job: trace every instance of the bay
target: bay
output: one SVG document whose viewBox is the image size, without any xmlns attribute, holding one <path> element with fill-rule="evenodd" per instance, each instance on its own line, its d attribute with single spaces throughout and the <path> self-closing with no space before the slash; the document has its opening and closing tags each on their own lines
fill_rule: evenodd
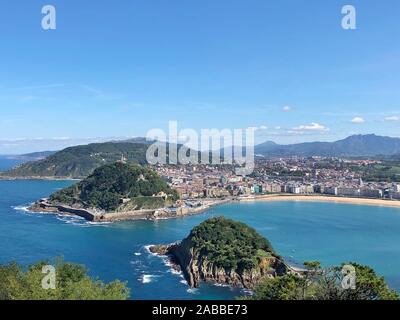
<svg viewBox="0 0 400 320">
<path fill-rule="evenodd" d="M 128 281 L 132 299 L 230 299 L 243 294 L 241 290 L 207 284 L 195 290 L 189 289 L 182 276 L 172 270 L 166 261 L 149 253 L 146 247 L 152 244 L 170 243 L 185 237 L 193 227 L 209 217 L 223 215 L 232 219 L 244 222 L 253 227 L 270 240 L 276 250 L 289 260 L 300 262 L 311 260 L 319 260 L 326 266 L 351 261 L 369 265 L 386 278 L 392 288 L 400 290 L 400 209 L 396 208 L 329 203 L 291 202 L 262 202 L 234 203 L 214 208 L 201 215 L 166 220 L 125 222 L 109 224 L 91 224 L 79 218 L 30 213 L 25 210 L 28 204 L 57 190 L 76 182 L 70 181 L 27 181 L 0 181 L 0 263 L 16 261 L 25 265 L 45 259 L 63 256 L 65 260 L 85 264 L 90 270 L 90 274 L 105 281 L 117 279 Z"/>
</svg>

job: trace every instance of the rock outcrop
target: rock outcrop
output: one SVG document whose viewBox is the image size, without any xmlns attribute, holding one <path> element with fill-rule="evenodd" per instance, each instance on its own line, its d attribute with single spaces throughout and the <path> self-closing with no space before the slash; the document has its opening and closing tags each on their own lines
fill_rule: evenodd
<svg viewBox="0 0 400 320">
<path fill-rule="evenodd" d="M 190 287 L 198 287 L 202 281 L 252 289 L 263 279 L 267 277 L 273 277 L 284 274 L 288 271 L 286 266 L 282 259 L 273 252 L 269 252 L 258 257 L 254 257 L 255 264 L 248 268 L 236 264 L 233 266 L 224 266 L 214 260 L 212 255 L 203 247 L 199 247 L 194 237 L 193 229 L 191 234 L 186 238 L 180 242 L 168 245 L 151 246 L 150 251 L 156 254 L 169 256 L 172 262 L 180 268 L 184 275 Z M 214 218 L 202 223 L 208 223 L 208 221 L 218 219 L 223 223 L 227 221 L 234 223 L 230 220 L 222 218 Z M 211 240 L 209 245 L 216 245 Z M 255 247 L 256 251 L 262 250 Z"/>
</svg>

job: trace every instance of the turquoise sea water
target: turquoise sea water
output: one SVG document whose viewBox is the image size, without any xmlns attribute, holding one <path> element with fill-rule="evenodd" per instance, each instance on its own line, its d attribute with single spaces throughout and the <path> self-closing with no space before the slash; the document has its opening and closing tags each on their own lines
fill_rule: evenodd
<svg viewBox="0 0 400 320">
<path fill-rule="evenodd" d="M 148 253 L 146 246 L 152 244 L 171 243 L 186 236 L 192 227 L 211 216 L 224 215 L 230 218 L 244 222 L 254 227 L 271 241 L 276 250 L 285 257 L 300 262 L 306 260 L 319 260 L 326 265 L 336 264 L 347 261 L 353 261 L 370 265 L 381 275 L 385 276 L 392 287 L 400 291 L 400 209 L 394 208 L 325 203 L 278 202 L 268 203 L 264 202 L 236 203 L 217 207 L 204 214 L 189 217 L 152 222 L 148 221 L 140 221 L 99 225 L 91 224 L 77 218 L 32 214 L 25 212 L 22 208 L 33 201 L 72 183 L 67 181 L 0 181 L 0 264 L 14 260 L 26 265 L 42 259 L 64 256 L 65 260 L 82 263 L 89 267 L 91 274 L 107 281 L 117 278 L 128 282 L 134 299 L 230 299 L 242 292 L 212 285 L 203 285 L 199 290 L 189 290 L 181 275 L 173 273 L 165 261 Z"/>
</svg>

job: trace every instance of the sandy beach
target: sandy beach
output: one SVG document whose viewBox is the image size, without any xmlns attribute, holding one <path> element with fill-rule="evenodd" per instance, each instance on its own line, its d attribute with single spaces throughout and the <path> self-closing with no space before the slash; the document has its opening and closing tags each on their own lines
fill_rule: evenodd
<svg viewBox="0 0 400 320">
<path fill-rule="evenodd" d="M 303 201 L 316 202 L 328 202 L 343 203 L 363 205 L 381 206 L 394 207 L 400 208 L 400 201 L 393 200 L 377 199 L 359 198 L 337 197 L 333 196 L 313 195 L 295 195 L 281 194 L 283 195 L 276 194 L 268 195 L 258 196 L 251 198 L 243 198 L 238 200 L 247 202 L 254 201 L 298 201 L 305 202 Z"/>
</svg>

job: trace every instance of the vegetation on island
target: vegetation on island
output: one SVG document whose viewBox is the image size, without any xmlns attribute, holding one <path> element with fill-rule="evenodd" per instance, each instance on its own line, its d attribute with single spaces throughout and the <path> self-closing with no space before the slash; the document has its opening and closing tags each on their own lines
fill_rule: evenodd
<svg viewBox="0 0 400 320">
<path fill-rule="evenodd" d="M 280 257 L 276 255 L 269 241 L 258 234 L 256 230 L 242 223 L 221 217 L 215 217 L 208 219 L 192 229 L 189 235 L 181 241 L 168 245 L 157 245 L 150 247 L 150 251 L 159 255 L 169 256 L 172 262 L 181 270 L 190 288 L 196 288 L 200 286 L 202 281 L 252 289 L 264 277 L 285 273 L 286 268 Z"/>
<path fill-rule="evenodd" d="M 129 290 L 126 283 L 116 280 L 107 284 L 98 279 L 94 279 L 88 276 L 88 270 L 84 266 L 76 264 L 59 261 L 55 264 L 55 288 L 43 287 L 43 282 L 47 283 L 46 272 L 42 272 L 44 266 L 50 264 L 47 262 L 40 262 L 25 268 L 16 263 L 11 263 L 7 265 L 0 265 L 0 300 L 127 300 L 129 297 Z"/>
<path fill-rule="evenodd" d="M 215 217 L 207 220 L 192 229 L 187 239 L 192 243 L 193 250 L 201 256 L 206 257 L 209 262 L 218 267 L 240 271 L 249 270 L 258 266 L 263 259 L 275 254 L 273 249 L 269 241 L 257 233 L 257 231 L 243 223 L 234 221 L 223 217 Z"/>
<path fill-rule="evenodd" d="M 378 276 L 372 268 L 352 262 L 329 268 L 322 268 L 318 261 L 304 262 L 304 268 L 297 269 L 289 267 L 273 249 L 269 241 L 257 233 L 257 231 L 245 224 L 221 217 L 215 217 L 207 220 L 192 229 L 188 237 L 178 244 L 170 246 L 167 251 L 179 261 L 190 286 L 198 285 L 199 280 L 223 283 L 233 285 L 242 285 L 253 290 L 253 295 L 243 297 L 239 299 L 262 300 L 398 300 L 399 296 L 397 292 L 389 288 L 383 277 Z M 350 276 L 354 276 L 352 282 Z"/>
<path fill-rule="evenodd" d="M 254 289 L 254 295 L 247 297 L 242 297 L 242 299 L 259 300 L 398 300 L 399 296 L 397 292 L 389 288 L 383 277 L 379 277 L 371 267 L 354 263 L 348 263 L 326 269 L 322 269 L 319 262 L 304 263 L 304 265 L 310 271 L 303 276 L 288 273 L 284 275 L 273 278 L 266 278 Z M 354 267 L 355 271 L 355 285 L 353 288 L 349 287 L 342 287 L 342 282 L 344 278 L 342 271 L 344 265 L 350 265 Z"/>
<path fill-rule="evenodd" d="M 116 211 L 131 210 L 145 208 L 159 208 L 164 206 L 169 202 L 177 200 L 178 196 L 175 190 L 174 190 L 152 170 L 138 165 L 116 162 L 96 169 L 90 176 L 76 184 L 62 190 L 58 191 L 51 195 L 49 201 L 53 203 L 85 208 L 93 208 L 108 211 Z"/>
</svg>

